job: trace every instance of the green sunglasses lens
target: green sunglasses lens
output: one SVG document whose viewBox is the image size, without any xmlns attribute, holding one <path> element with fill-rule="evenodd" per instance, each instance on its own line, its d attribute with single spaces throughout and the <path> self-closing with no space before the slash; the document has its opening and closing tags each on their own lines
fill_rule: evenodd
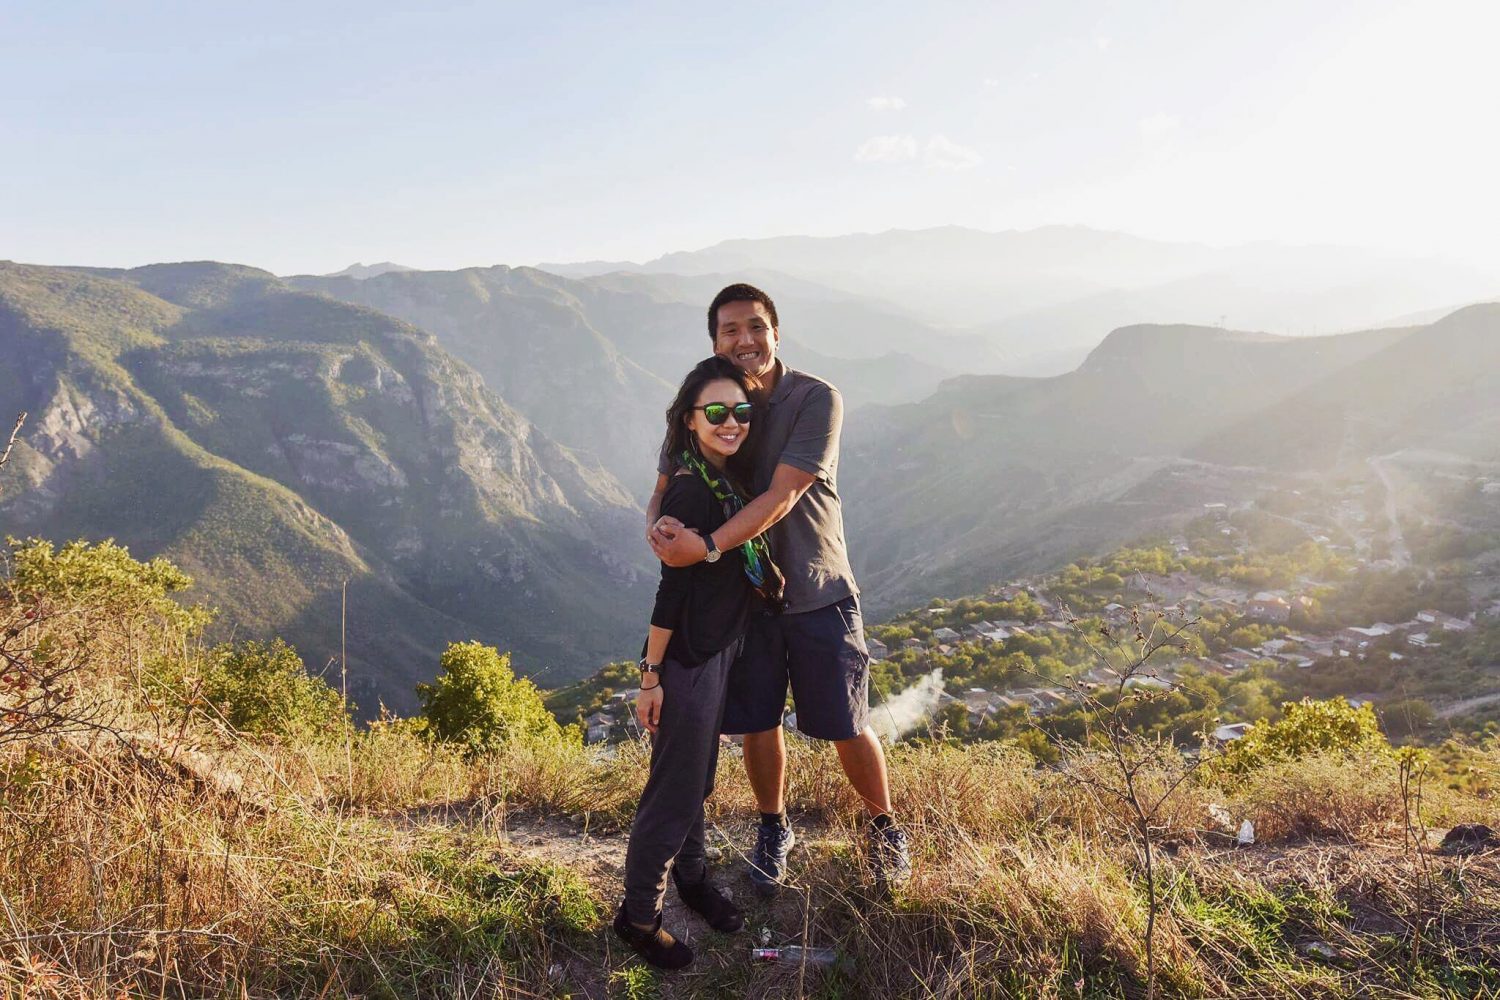
<svg viewBox="0 0 1500 1000">
<path fill-rule="evenodd" d="M 744 425 L 749 422 L 751 418 L 753 407 L 751 403 L 745 402 L 736 404 L 732 407 L 722 403 L 715 403 L 705 404 L 702 408 L 705 418 L 710 425 L 718 426 L 724 423 L 732 412 L 737 422 Z"/>
</svg>

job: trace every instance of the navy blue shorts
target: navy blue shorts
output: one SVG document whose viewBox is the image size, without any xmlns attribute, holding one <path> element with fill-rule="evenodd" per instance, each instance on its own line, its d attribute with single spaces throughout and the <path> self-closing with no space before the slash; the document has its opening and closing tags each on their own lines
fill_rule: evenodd
<svg viewBox="0 0 1500 1000">
<path fill-rule="evenodd" d="M 796 711 L 796 728 L 805 735 L 824 740 L 844 740 L 858 735 L 868 723 L 869 659 L 857 597 L 851 596 L 831 605 L 803 613 L 775 615 L 763 612 L 752 613 L 744 647 L 730 670 L 722 731 L 733 735 L 768 731 L 781 724 L 789 686 Z"/>
</svg>

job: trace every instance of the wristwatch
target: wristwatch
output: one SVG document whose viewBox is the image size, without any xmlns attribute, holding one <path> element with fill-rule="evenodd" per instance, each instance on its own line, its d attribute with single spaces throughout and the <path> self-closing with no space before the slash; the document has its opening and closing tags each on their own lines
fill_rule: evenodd
<svg viewBox="0 0 1500 1000">
<path fill-rule="evenodd" d="M 711 532 L 703 536 L 706 547 L 706 554 L 703 560 L 708 563 L 713 563 L 719 560 L 722 554 L 715 544 Z"/>
</svg>

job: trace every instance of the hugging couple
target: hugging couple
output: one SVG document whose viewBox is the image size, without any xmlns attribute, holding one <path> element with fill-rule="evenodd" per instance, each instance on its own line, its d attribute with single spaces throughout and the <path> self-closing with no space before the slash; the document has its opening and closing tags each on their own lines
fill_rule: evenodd
<svg viewBox="0 0 1500 1000">
<path fill-rule="evenodd" d="M 785 814 L 783 715 L 789 684 L 802 734 L 834 743 L 844 772 L 867 810 L 866 852 L 879 883 L 896 885 L 911 874 L 906 836 L 893 820 L 884 752 L 868 721 L 868 657 L 855 585 L 847 554 L 836 478 L 843 403 L 836 388 L 777 360 L 778 318 L 772 298 L 753 286 L 736 283 L 717 293 L 706 317 L 714 354 L 688 373 L 668 411 L 657 485 L 648 507 L 648 539 L 663 568 L 640 668 L 637 716 L 652 736 L 650 772 L 630 834 L 625 867 L 625 895 L 614 922 L 615 932 L 652 965 L 673 970 L 692 962 L 692 951 L 662 927 L 662 908 L 669 870 L 684 903 L 718 931 L 738 931 L 745 923 L 737 908 L 707 880 L 704 804 L 713 789 L 721 733 L 743 734 L 746 771 L 761 817 L 748 871 L 758 893 L 771 896 L 783 882 L 795 836 Z"/>
</svg>

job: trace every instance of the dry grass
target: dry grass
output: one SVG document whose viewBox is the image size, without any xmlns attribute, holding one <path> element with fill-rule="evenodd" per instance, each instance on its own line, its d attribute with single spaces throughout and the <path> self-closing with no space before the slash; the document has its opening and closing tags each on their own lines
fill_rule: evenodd
<svg viewBox="0 0 1500 1000">
<path fill-rule="evenodd" d="M 393 996 L 441 993 L 456 974 L 482 982 L 485 968 L 515 982 L 543 977 L 552 948 L 592 929 L 599 917 L 598 903 L 570 874 L 510 858 L 468 823 L 444 836 L 286 787 L 265 808 L 194 782 L 164 778 L 158 768 L 105 740 L 54 753 L 38 747 L 5 756 L 0 839 L 0 895 L 11 932 L 0 947 L 14 978 L 48 963 L 54 987 L 89 996 L 111 996 L 120 988 L 156 995 L 163 988 L 194 995 L 354 989 Z M 312 774 L 305 761 L 280 759 L 275 749 L 256 748 L 242 756 L 266 768 L 249 786 Z"/>
<path fill-rule="evenodd" d="M 751 918 L 786 939 L 835 944 L 854 964 L 829 974 L 746 967 L 744 937 L 707 942 L 698 973 L 661 980 L 641 972 L 610 979 L 623 966 L 603 927 L 619 873 L 590 874 L 502 846 L 502 833 L 518 814 L 547 816 L 600 833 L 627 829 L 649 758 L 638 743 L 603 751 L 560 740 L 516 740 L 473 760 L 397 721 L 311 740 L 253 741 L 227 730 L 209 705 L 164 703 L 147 680 L 187 648 L 152 648 L 148 629 L 120 632 L 88 656 L 87 701 L 108 724 L 54 729 L 0 747 L 0 996 L 531 996 L 628 994 L 907 997 L 1133 997 L 1141 995 L 1146 892 L 1121 805 L 1089 791 L 1109 762 L 1082 754 L 1048 770 L 1011 745 L 902 744 L 889 753 L 895 795 L 914 842 L 916 876 L 894 900 L 873 893 L 862 867 L 857 803 L 829 747 L 790 740 L 789 803 L 802 837 L 792 889 Z M 1167 758 L 1139 775 L 1145 793 L 1173 788 L 1157 815 L 1160 858 L 1157 963 L 1162 995 L 1177 997 L 1500 997 L 1500 864 L 1419 857 L 1401 847 L 1404 813 L 1392 761 L 1375 757 L 1309 759 L 1262 769 L 1227 792 L 1197 781 L 1176 782 L 1183 763 Z M 719 826 L 742 833 L 754 808 L 735 753 L 724 753 L 711 815 Z M 1439 789 L 1425 803 L 1426 822 L 1496 819 L 1492 801 Z M 1230 850 L 1209 805 L 1255 821 L 1260 842 L 1253 851 Z"/>
<path fill-rule="evenodd" d="M 272 995 L 358 992 L 374 995 L 553 995 L 548 971 L 560 957 L 608 969 L 599 930 L 611 890 L 500 850 L 497 835 L 511 810 L 566 816 L 604 830 L 625 825 L 647 765 L 642 748 L 628 745 L 611 755 L 569 744 L 518 745 L 473 762 L 394 726 L 319 745 L 250 744 L 204 728 L 191 736 L 225 780 L 203 781 L 170 764 L 171 744 L 148 754 L 110 739 L 11 749 L 0 762 L 0 894 L 5 907 L 4 978 L 64 995 Z M 1132 996 L 1141 979 L 1144 897 L 1131 851 L 1110 817 L 1066 772 L 1039 770 L 1014 747 L 909 745 L 891 751 L 892 777 L 916 846 L 916 876 L 895 901 L 870 895 L 860 866 L 852 797 L 827 748 L 791 741 L 792 805 L 808 843 L 792 898 L 815 939 L 838 942 L 857 969 L 813 981 L 739 969 L 726 953 L 723 983 L 759 982 L 769 995 L 970 996 Z M 1500 946 L 1500 884 L 1493 861 L 1444 862 L 1425 964 L 1408 969 L 1401 944 L 1410 932 L 1417 872 L 1399 846 L 1361 846 L 1360 837 L 1391 845 L 1393 781 L 1372 761 L 1326 761 L 1260 775 L 1229 803 L 1254 818 L 1270 846 L 1238 852 L 1219 849 L 1203 815 L 1214 790 L 1184 785 L 1165 836 L 1176 852 L 1165 861 L 1166 906 L 1158 946 L 1162 986 L 1170 996 L 1466 996 L 1497 981 L 1480 957 Z M 732 825 L 751 811 L 737 759 L 727 754 L 714 806 L 717 822 Z M 1298 949 L 1312 938 L 1330 943 L 1339 964 L 1317 961 Z M 1339 843 L 1307 840 L 1333 831 Z"/>
</svg>

